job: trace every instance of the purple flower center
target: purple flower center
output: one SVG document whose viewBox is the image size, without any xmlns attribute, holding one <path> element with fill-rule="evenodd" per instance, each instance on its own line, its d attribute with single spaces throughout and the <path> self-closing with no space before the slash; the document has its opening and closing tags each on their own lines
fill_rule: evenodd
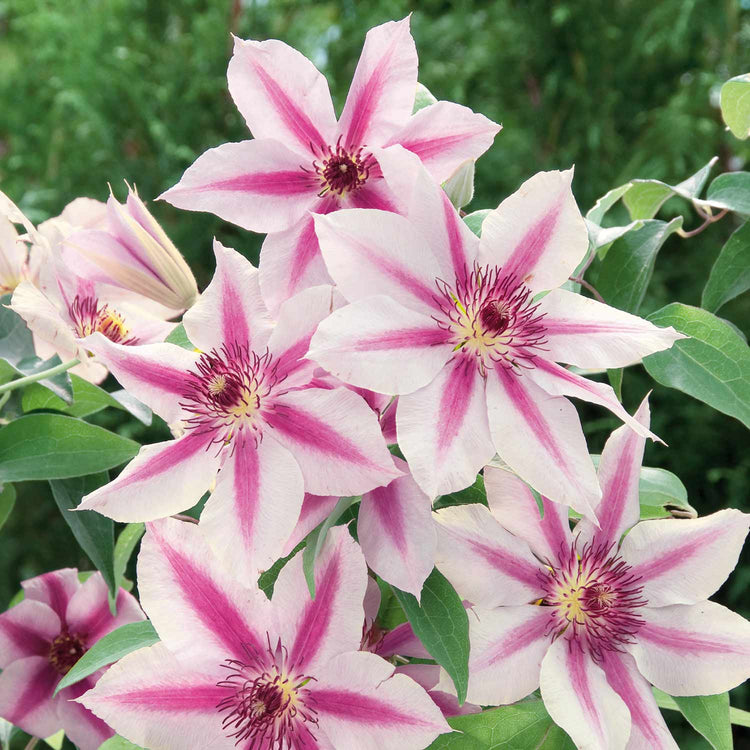
<svg viewBox="0 0 750 750">
<path fill-rule="evenodd" d="M 466 271 L 458 277 L 453 285 L 438 279 L 437 284 L 440 294 L 435 296 L 443 315 L 433 316 L 438 326 L 453 335 L 454 350 L 474 357 L 481 373 L 485 375 L 487 370 L 499 365 L 520 372 L 519 368 L 532 368 L 538 352 L 544 349 L 545 340 L 544 313 L 538 313 L 538 303 L 534 303 L 531 290 L 514 276 L 503 275 L 502 268 L 475 264 L 471 271 Z"/>
<path fill-rule="evenodd" d="M 335 193 L 340 197 L 361 187 L 367 180 L 374 161 L 372 155 L 368 153 L 363 156 L 363 148 L 349 150 L 343 147 L 340 137 L 334 149 L 329 146 L 323 148 L 319 159 L 312 162 L 315 172 L 320 181 L 321 189 L 319 193 L 321 197 L 330 192 Z"/>
<path fill-rule="evenodd" d="M 285 750 L 299 746 L 315 746 L 314 738 L 307 724 L 317 725 L 316 711 L 312 706 L 313 701 L 309 690 L 305 687 L 313 678 L 301 674 L 288 661 L 287 652 L 279 640 L 275 648 L 270 647 L 270 638 L 267 650 L 260 652 L 250 647 L 245 647 L 248 657 L 246 662 L 233 659 L 226 660 L 222 667 L 229 671 L 229 676 L 217 684 L 229 693 L 216 707 L 225 715 L 222 720 L 222 726 L 227 737 L 236 739 L 236 744 L 245 743 L 246 748 L 267 748 L 271 750 Z"/>
<path fill-rule="evenodd" d="M 101 333 L 112 342 L 127 345 L 137 344 L 138 339 L 129 335 L 130 332 L 121 314 L 105 305 L 100 305 L 97 298 L 90 296 L 84 296 L 76 295 L 69 307 L 69 312 L 75 332 L 80 339 L 97 332 Z"/>
<path fill-rule="evenodd" d="M 579 554 L 574 543 L 569 551 L 561 553 L 557 567 L 551 569 L 547 576 L 542 576 L 545 593 L 541 605 L 550 607 L 549 631 L 554 638 L 564 637 L 575 641 L 584 648 L 598 661 L 603 650 L 621 650 L 625 644 L 631 643 L 644 621 L 638 614 L 638 609 L 648 603 L 641 597 L 642 587 L 639 583 L 640 578 L 632 574 L 631 567 L 618 556 L 613 546 L 594 546 L 587 544 Z"/>
<path fill-rule="evenodd" d="M 53 640 L 50 646 L 48 657 L 49 662 L 56 671 L 61 675 L 67 674 L 70 670 L 83 655 L 87 650 L 84 639 L 80 635 L 75 633 L 71 634 L 65 630 Z"/>
</svg>

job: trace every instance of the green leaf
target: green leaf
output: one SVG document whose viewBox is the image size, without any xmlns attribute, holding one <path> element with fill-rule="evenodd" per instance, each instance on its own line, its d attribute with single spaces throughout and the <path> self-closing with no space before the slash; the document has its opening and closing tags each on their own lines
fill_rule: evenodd
<svg viewBox="0 0 750 750">
<path fill-rule="evenodd" d="M 484 479 L 482 475 L 478 475 L 474 483 L 470 486 L 460 491 L 451 493 L 438 497 L 435 501 L 433 506 L 435 510 L 450 506 L 476 503 L 480 503 L 487 506 L 486 489 L 485 491 Z"/>
<path fill-rule="evenodd" d="M 607 370 L 608 379 L 619 401 L 622 401 L 622 386 L 624 375 L 624 368 L 620 368 L 618 369 L 611 369 Z"/>
<path fill-rule="evenodd" d="M 174 344 L 183 348 L 191 350 L 194 350 L 195 348 L 188 338 L 183 324 L 181 322 L 173 329 L 165 339 L 165 342 Z"/>
<path fill-rule="evenodd" d="M 730 79 L 723 84 L 720 94 L 720 108 L 724 121 L 734 136 L 743 140 L 747 139 L 750 134 L 750 74 L 744 74 Z"/>
<path fill-rule="evenodd" d="M 658 706 L 665 709 L 679 711 L 680 709 L 675 699 L 657 688 L 652 688 L 654 696 Z M 750 712 L 734 707 L 730 706 L 729 711 L 730 723 L 736 725 L 750 728 Z"/>
<path fill-rule="evenodd" d="M 391 587 L 388 583 L 378 576 L 375 579 L 380 590 L 381 596 L 380 603 L 376 619 L 381 628 L 387 631 L 391 630 L 407 621 L 406 615 Z"/>
<path fill-rule="evenodd" d="M 130 393 L 123 389 L 111 392 L 111 397 L 116 401 L 119 406 L 147 426 L 151 426 L 153 414 L 150 408 L 138 400 Z"/>
<path fill-rule="evenodd" d="M 481 237 L 481 229 L 484 221 L 491 211 L 491 209 L 481 209 L 468 214 L 463 220 L 474 234 Z"/>
<path fill-rule="evenodd" d="M 595 224 L 601 225 L 603 218 L 615 204 L 619 200 L 625 195 L 632 186 L 632 181 L 610 190 L 596 201 L 594 205 L 586 214 L 586 219 Z"/>
<path fill-rule="evenodd" d="M 101 573 L 112 595 L 116 592 L 117 588 L 114 569 L 114 524 L 112 520 L 92 510 L 73 511 L 79 505 L 83 496 L 106 484 L 110 480 L 106 471 L 98 474 L 61 480 L 53 480 L 49 482 L 54 499 L 58 506 L 62 515 L 82 549 Z"/>
<path fill-rule="evenodd" d="M 593 284 L 607 303 L 619 309 L 634 313 L 639 309 L 652 276 L 657 254 L 668 237 L 682 226 L 682 216 L 667 222 L 655 220 L 644 221 L 642 228 L 629 232 L 614 242 L 603 261 L 598 264 Z"/>
<path fill-rule="evenodd" d="M 11 365 L 14 365 L 26 358 L 34 357 L 35 353 L 32 336 L 25 323 L 21 317 L 6 305 L 10 304 L 12 295 L 8 294 L 0 297 L 0 357 Z"/>
<path fill-rule="evenodd" d="M 473 159 L 466 159 L 443 184 L 443 188 L 448 196 L 452 205 L 458 210 L 469 204 L 473 200 L 474 194 L 475 163 Z"/>
<path fill-rule="evenodd" d="M 706 197 L 707 203 L 714 207 L 723 208 L 745 215 L 750 214 L 750 172 L 732 172 L 722 174 L 716 177 L 708 188 Z"/>
<path fill-rule="evenodd" d="M 54 376 L 37 381 L 38 384 L 48 389 L 60 399 L 69 404 L 73 402 L 73 394 L 69 371 L 63 371 Z M 14 366 L 18 373 L 23 376 L 35 375 L 63 364 L 58 354 L 44 361 L 37 357 L 33 357 L 22 360 Z"/>
<path fill-rule="evenodd" d="M 428 88 L 418 81 L 417 86 L 412 114 L 413 114 L 420 110 L 437 102 L 436 97 L 430 92 Z"/>
<path fill-rule="evenodd" d="M 701 306 L 711 312 L 715 312 L 725 303 L 750 289 L 750 222 L 744 224 L 732 234 L 720 252 L 712 268 L 702 295 Z"/>
<path fill-rule="evenodd" d="M 727 322 L 702 309 L 678 303 L 672 303 L 648 316 L 649 320 L 659 326 L 671 326 L 692 338 L 679 340 L 668 350 L 645 357 L 643 363 L 650 375 L 659 383 L 682 391 L 724 413 L 739 419 L 745 426 L 750 427 L 750 350 L 745 342 Z"/>
<path fill-rule="evenodd" d="M 122 626 L 106 635 L 94 644 L 76 663 L 57 685 L 55 693 L 76 683 L 94 673 L 100 669 L 113 663 L 135 650 L 153 645 L 158 642 L 159 638 L 150 621 L 130 623 Z"/>
<path fill-rule="evenodd" d="M 100 744 L 99 750 L 144 750 L 144 749 L 117 735 L 112 737 L 101 745 Z"/>
<path fill-rule="evenodd" d="M 13 510 L 16 498 L 16 492 L 15 487 L 11 484 L 5 484 L 0 491 L 0 530 L 3 527 Z"/>
<path fill-rule="evenodd" d="M 145 531 L 145 523 L 128 523 L 120 533 L 114 546 L 113 557 L 114 587 L 115 590 L 121 586 L 124 578 L 127 565 L 134 550 L 143 535 Z"/>
<path fill-rule="evenodd" d="M 575 746 L 566 733 L 552 721 L 541 699 L 534 698 L 511 705 L 487 710 L 480 713 L 470 714 L 448 718 L 448 722 L 457 732 L 441 735 L 430 745 L 428 750 L 575 750 Z"/>
<path fill-rule="evenodd" d="M 443 575 L 435 567 L 424 583 L 420 602 L 412 595 L 393 587 L 393 592 L 403 608 L 416 635 L 435 660 L 444 667 L 454 683 L 460 705 L 465 701 L 468 683 L 469 627 L 468 616 L 459 595 Z"/>
<path fill-rule="evenodd" d="M 676 703 L 687 720 L 712 746 L 716 750 L 732 750 L 733 746 L 729 708 L 729 694 L 726 692 L 722 694 L 690 697 L 673 697 Z"/>
<path fill-rule="evenodd" d="M 303 554 L 303 570 L 311 597 L 315 598 L 315 580 L 314 573 L 315 561 L 324 544 L 328 531 L 349 507 L 359 500 L 359 497 L 341 497 L 329 517 L 308 535 Z"/>
<path fill-rule="evenodd" d="M 294 548 L 290 554 L 285 557 L 277 559 L 270 568 L 262 572 L 258 579 L 258 585 L 266 595 L 268 599 L 272 598 L 275 583 L 281 571 L 288 561 L 292 559 L 305 545 L 304 539 Z"/>
<path fill-rule="evenodd" d="M 30 414 L 15 420 L 0 430 L 0 482 L 48 479 L 62 479 L 92 474 L 109 469 L 124 463 L 135 456 L 139 448 L 138 443 L 96 426 L 66 415 L 54 414 Z"/>
</svg>

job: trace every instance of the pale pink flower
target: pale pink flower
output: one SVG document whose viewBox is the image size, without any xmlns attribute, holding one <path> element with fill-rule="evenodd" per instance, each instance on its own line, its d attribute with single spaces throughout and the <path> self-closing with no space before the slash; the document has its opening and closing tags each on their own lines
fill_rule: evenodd
<svg viewBox="0 0 750 750">
<path fill-rule="evenodd" d="M 75 569 L 67 568 L 24 581 L 25 599 L 0 616 L 0 716 L 34 736 L 42 738 L 49 737 L 62 729 L 81 750 L 95 750 L 114 733 L 106 724 L 73 700 L 91 688 L 105 671 L 101 670 L 52 696 L 58 683 L 84 653 L 106 634 L 123 625 L 145 619 L 137 601 L 121 588 L 117 597 L 117 615 L 111 615 L 107 586 L 100 573 L 94 573 L 82 584 Z"/>
<path fill-rule="evenodd" d="M 131 653 L 111 668 L 95 688 L 79 700 L 129 741 L 154 750 L 183 750 L 188 747 L 230 750 L 238 746 L 346 750 L 353 748 L 391 750 L 422 750 L 442 732 L 451 731 L 437 707 L 412 679 L 394 673 L 394 666 L 376 655 L 360 652 L 367 571 L 361 552 L 344 527 L 332 530 L 315 566 L 316 598 L 309 597 L 300 553 L 281 570 L 270 603 L 256 586 L 246 587 L 219 562 L 198 526 L 168 519 L 150 524 L 139 555 L 138 578 L 142 603 L 161 639 L 160 644 Z M 242 561 L 233 561 L 232 572 L 242 567 Z M 247 569 L 239 578 L 245 579 L 253 572 Z"/>
<path fill-rule="evenodd" d="M 587 231 L 570 189 L 572 171 L 537 173 L 486 218 L 480 241 L 466 227 L 445 195 L 411 154 L 396 146 L 377 153 L 383 172 L 409 202 L 408 217 L 376 210 L 346 210 L 314 219 L 327 268 L 349 304 L 322 322 L 312 340 L 309 356 L 343 381 L 383 393 L 400 394 L 396 418 L 399 444 L 419 485 L 431 497 L 467 487 L 496 453 L 524 479 L 552 499 L 588 515 L 601 494 L 577 414 L 566 395 L 601 404 L 642 433 L 648 433 L 627 414 L 608 385 L 588 380 L 556 364 L 558 360 L 584 368 L 615 368 L 634 363 L 647 354 L 667 348 L 683 335 L 558 287 L 566 281 L 588 249 Z"/>
<path fill-rule="evenodd" d="M 323 389 L 309 386 L 317 366 L 304 358 L 314 329 L 336 304 L 336 292 L 329 286 L 312 287 L 284 304 L 274 325 L 260 297 L 257 270 L 238 253 L 215 242 L 217 265 L 213 280 L 200 299 L 183 317 L 186 333 L 198 351 L 189 351 L 168 343 L 131 347 L 113 343 L 97 333 L 84 342 L 125 387 L 183 435 L 178 439 L 144 447 L 115 480 L 85 497 L 80 507 L 94 510 L 120 521 L 144 521 L 167 516 L 190 507 L 218 480 L 201 516 L 201 524 L 222 540 L 217 553 L 222 559 L 256 572 L 271 565 L 297 522 L 305 491 L 321 495 L 358 495 L 401 475 L 386 447 L 375 415 L 361 398 L 347 388 Z"/>
<path fill-rule="evenodd" d="M 34 280 L 39 263 L 38 253 L 32 253 L 30 245 L 38 235 L 35 227 L 8 196 L 0 191 L 0 296 L 10 293 L 24 280 Z M 20 225 L 26 230 L 25 234 L 19 235 L 16 225 Z"/>
<path fill-rule="evenodd" d="M 736 564 L 750 524 L 750 516 L 729 508 L 699 519 L 639 521 L 639 475 L 645 440 L 624 425 L 614 432 L 605 445 L 598 470 L 603 496 L 596 510 L 599 528 L 584 518 L 571 534 L 567 509 L 543 498 L 543 517 L 529 488 L 508 471 L 488 466 L 485 472 L 489 508 L 476 504 L 438 510 L 438 567 L 462 595 L 472 602 L 468 699 L 481 704 L 506 704 L 520 700 L 538 687 L 551 717 L 570 735 L 579 748 L 677 750 L 650 691 L 652 684 L 673 696 L 713 695 L 735 687 L 750 676 L 750 622 L 707 598 L 719 588 Z M 635 417 L 648 426 L 648 405 L 645 400 Z"/>
<path fill-rule="evenodd" d="M 261 290 L 274 313 L 281 302 L 307 286 L 330 282 L 321 258 L 309 212 L 328 213 L 347 206 L 398 210 L 398 199 L 384 182 L 372 149 L 399 143 L 420 157 L 437 181 L 443 182 L 465 159 L 475 159 L 488 149 L 500 128 L 485 117 L 455 103 L 440 101 L 411 115 L 417 86 L 417 52 L 409 28 L 409 18 L 379 26 L 369 30 L 342 115 L 337 123 L 326 79 L 304 55 L 278 40 L 256 41 L 235 39 L 234 53 L 228 68 L 228 88 L 255 140 L 225 144 L 204 153 L 185 173 L 179 183 L 161 196 L 179 208 L 209 211 L 244 228 L 261 232 L 272 232 L 264 242 L 260 260 Z"/>
</svg>

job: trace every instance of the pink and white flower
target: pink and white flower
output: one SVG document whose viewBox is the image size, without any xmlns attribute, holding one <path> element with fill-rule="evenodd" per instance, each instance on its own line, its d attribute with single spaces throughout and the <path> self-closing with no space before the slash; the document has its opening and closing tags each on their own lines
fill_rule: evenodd
<svg viewBox="0 0 750 750">
<path fill-rule="evenodd" d="M 104 362 L 120 383 L 182 434 L 177 440 L 146 446 L 115 480 L 85 497 L 80 508 L 93 509 L 118 521 L 145 521 L 167 516 L 193 506 L 217 480 L 200 522 L 210 531 L 215 528 L 220 558 L 256 572 L 269 566 L 296 525 L 305 491 L 319 495 L 356 496 L 400 476 L 382 437 L 376 416 L 362 399 L 347 388 L 324 389 L 308 386 L 317 367 L 305 357 L 313 330 L 338 302 L 331 286 L 312 287 L 283 305 L 275 326 L 260 296 L 257 270 L 237 252 L 215 243 L 217 269 L 211 284 L 182 320 L 195 352 L 168 343 L 129 347 L 111 342 L 97 332 L 84 343 Z"/>
<path fill-rule="evenodd" d="M 445 181 L 464 160 L 478 158 L 491 144 L 500 126 L 467 108 L 451 102 L 438 102 L 412 115 L 417 83 L 417 54 L 407 18 L 369 30 L 341 118 L 337 123 L 326 79 L 302 54 L 280 41 L 236 40 L 228 71 L 228 87 L 255 140 L 225 144 L 204 153 L 185 173 L 179 183 L 161 196 L 180 209 L 209 211 L 248 230 L 273 233 L 265 240 L 260 261 L 261 289 L 272 311 L 299 290 L 330 281 L 321 258 L 309 212 L 328 213 L 343 207 L 366 207 L 392 211 L 398 208 L 398 199 L 386 185 L 372 150 L 397 143 L 417 154 L 438 181 Z"/>
<path fill-rule="evenodd" d="M 598 473 L 604 495 L 595 510 L 600 527 L 582 519 L 572 534 L 566 509 L 543 498 L 543 517 L 529 488 L 508 471 L 488 466 L 485 472 L 489 509 L 479 505 L 455 506 L 438 511 L 438 567 L 462 595 L 472 602 L 468 699 L 481 704 L 507 704 L 521 699 L 538 687 L 551 717 L 572 737 L 578 748 L 677 750 L 651 692 L 651 684 L 674 696 L 716 694 L 732 688 L 750 677 L 750 622 L 720 605 L 707 600 L 734 568 L 750 525 L 750 515 L 725 509 L 704 518 L 639 522 L 638 482 L 645 439 L 623 425 L 610 436 L 602 455 Z M 645 400 L 635 417 L 648 426 L 648 405 Z"/>
<path fill-rule="evenodd" d="M 651 434 L 630 418 L 609 386 L 582 377 L 556 363 L 560 361 L 586 368 L 614 368 L 628 365 L 653 352 L 667 348 L 683 335 L 558 287 L 566 281 L 588 249 L 588 233 L 571 192 L 572 171 L 537 173 L 486 218 L 480 241 L 470 232 L 445 195 L 411 154 L 396 146 L 377 153 L 384 175 L 408 201 L 408 217 L 377 210 L 348 210 L 314 218 L 325 262 L 340 291 L 350 303 L 322 322 L 311 342 L 310 356 L 343 381 L 383 393 L 400 395 L 396 417 L 399 444 L 419 485 L 431 497 L 467 487 L 496 452 L 514 471 L 548 497 L 589 515 L 600 493 L 577 414 L 566 395 L 601 404 L 643 434 Z"/>
<path fill-rule="evenodd" d="M 10 198 L 0 191 L 0 296 L 13 292 L 22 281 L 34 279 L 39 265 L 38 253 L 32 253 L 30 245 L 37 236 L 37 232 L 33 225 Z M 19 235 L 16 225 L 20 225 L 26 230 L 25 234 Z"/>
<path fill-rule="evenodd" d="M 62 729 L 81 750 L 95 750 L 114 733 L 106 724 L 74 700 L 93 687 L 105 670 L 99 671 L 53 696 L 56 686 L 84 653 L 106 634 L 123 625 L 145 619 L 137 601 L 121 588 L 117 597 L 117 615 L 111 615 L 107 586 L 100 573 L 94 573 L 82 584 L 75 569 L 67 568 L 24 581 L 25 599 L 0 616 L 0 716 L 34 736 L 42 738 L 49 737 Z"/>
<path fill-rule="evenodd" d="M 316 598 L 311 601 L 303 573 L 301 552 L 283 568 L 275 584 L 272 602 L 256 587 L 244 587 L 215 556 L 198 526 L 167 519 L 150 524 L 139 555 L 138 578 L 143 605 L 161 638 L 160 644 L 131 653 L 111 668 L 97 686 L 79 701 L 130 741 L 153 750 L 178 750 L 194 747 L 231 750 L 237 746 L 345 750 L 356 747 L 389 750 L 421 750 L 450 728 L 423 689 L 405 675 L 394 674 L 394 666 L 376 655 L 359 651 L 367 576 L 364 558 L 345 528 L 333 529 L 316 563 Z"/>
</svg>

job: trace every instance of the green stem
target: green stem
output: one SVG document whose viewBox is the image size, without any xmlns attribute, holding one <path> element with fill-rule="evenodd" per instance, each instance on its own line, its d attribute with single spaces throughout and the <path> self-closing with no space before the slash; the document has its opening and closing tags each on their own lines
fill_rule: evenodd
<svg viewBox="0 0 750 750">
<path fill-rule="evenodd" d="M 77 359 L 73 359 L 49 369 L 11 381 L 0 386 L 0 394 L 11 391 L 38 381 L 44 379 L 53 377 L 70 369 L 81 362 Z"/>
<path fill-rule="evenodd" d="M 38 743 L 40 739 L 36 737 L 32 737 L 29 741 L 25 747 L 25 750 L 33 750 Z"/>
</svg>

